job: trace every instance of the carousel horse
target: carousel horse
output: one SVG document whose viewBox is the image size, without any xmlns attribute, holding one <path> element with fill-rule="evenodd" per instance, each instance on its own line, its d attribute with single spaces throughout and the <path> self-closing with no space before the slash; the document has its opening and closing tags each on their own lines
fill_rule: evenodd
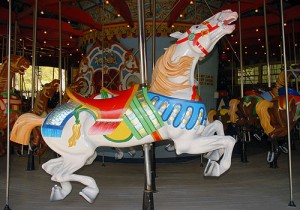
<svg viewBox="0 0 300 210">
<path fill-rule="evenodd" d="M 274 87 L 269 91 L 264 91 L 250 90 L 245 92 L 245 96 L 239 99 L 231 99 L 229 103 L 230 108 L 228 113 L 230 117 L 230 121 L 235 125 L 238 135 L 241 139 L 241 162 L 247 162 L 247 143 L 251 141 L 251 136 L 255 137 L 256 139 L 260 141 L 264 135 L 263 130 L 261 126 L 260 120 L 256 112 L 256 107 L 258 102 L 262 100 L 266 100 L 270 101 L 278 97 L 278 90 L 285 85 L 285 73 L 283 70 L 279 75 L 276 82 Z M 290 68 L 287 75 L 289 80 L 291 76 L 295 76 L 296 72 L 291 68 Z"/>
<path fill-rule="evenodd" d="M 5 148 L 4 143 L 6 139 L 5 135 L 7 126 L 7 105 L 8 97 L 7 99 L 8 85 L 8 57 L 6 57 L 3 64 L 0 67 L 0 123 L 0 129 L 1 133 L 0 140 L 0 156 L 4 155 L 6 151 Z M 11 55 L 10 76 L 11 85 L 16 72 L 23 76 L 25 70 L 29 69 L 30 63 L 24 56 Z M 12 93 L 10 96 L 10 102 L 11 106 L 10 113 L 10 126 L 12 127 L 14 123 L 21 113 L 21 106 L 22 102 L 20 98 L 16 95 Z"/>
<path fill-rule="evenodd" d="M 35 98 L 32 113 L 38 115 L 38 116 L 42 116 L 46 117 L 49 112 L 48 107 L 48 103 L 49 99 L 51 99 L 58 90 L 60 82 L 60 80 L 56 79 L 55 79 L 49 83 L 46 83 L 43 87 L 37 94 Z M 47 145 L 44 141 L 42 137 L 40 129 L 34 127 L 33 132 L 33 137 L 31 142 L 31 146 L 33 146 L 37 155 L 40 156 L 44 153 L 47 147 Z"/>
<path fill-rule="evenodd" d="M 72 91 L 75 92 L 79 93 L 80 91 L 84 86 L 84 80 L 85 79 L 81 78 L 77 80 L 76 80 L 73 82 L 69 84 L 67 88 Z M 62 104 L 63 104 L 67 103 L 70 99 L 68 95 L 65 93 L 63 96 L 62 100 Z"/>
<path fill-rule="evenodd" d="M 287 125 L 288 122 L 290 126 L 290 130 L 293 130 L 296 126 L 297 123 L 300 116 L 299 110 L 300 106 L 300 95 L 297 93 L 293 95 L 292 91 L 288 91 L 288 104 L 286 104 L 286 99 L 285 94 L 281 94 L 280 96 L 276 98 L 271 101 L 266 100 L 262 100 L 257 103 L 256 109 L 261 125 L 271 144 L 271 148 L 268 153 L 267 160 L 272 168 L 277 168 L 277 161 L 281 151 L 285 153 L 289 153 L 286 147 L 282 146 L 279 141 L 282 138 L 287 136 L 288 132 Z M 287 111 L 286 113 L 287 106 L 289 107 L 288 118 L 287 117 Z"/>
<path fill-rule="evenodd" d="M 74 92 L 66 91 L 72 101 L 55 109 L 45 118 L 29 113 L 22 115 L 14 125 L 10 140 L 27 145 L 31 129 L 42 125 L 41 131 L 44 139 L 50 148 L 60 155 L 58 158 L 52 159 L 42 165 L 43 169 L 52 176 L 51 181 L 59 182 L 61 186 L 55 185 L 52 189 L 50 201 L 63 200 L 72 190 L 71 181 L 77 181 L 86 186 L 79 194 L 92 204 L 99 192 L 99 188 L 92 177 L 74 174 L 79 169 L 85 165 L 91 164 L 97 156 L 95 149 L 100 146 L 117 147 L 126 147 L 142 145 L 165 139 L 173 139 L 177 154 L 187 153 L 192 154 L 200 154 L 205 153 L 208 160 L 204 172 L 204 176 L 220 176 L 230 168 L 233 148 L 236 140 L 230 136 L 225 136 L 222 123 L 218 120 L 208 125 L 206 117 L 206 110 L 203 103 L 195 100 L 195 93 L 193 92 L 195 67 L 199 59 L 201 60 L 210 53 L 216 44 L 224 35 L 232 33 L 236 26 L 230 24 L 238 18 L 237 13 L 230 10 L 224 10 L 198 25 L 194 25 L 184 33 L 176 32 L 170 35 L 178 39 L 176 43 L 169 47 L 164 54 L 158 60 L 153 71 L 153 78 L 149 91 L 146 85 L 134 85 L 117 97 L 105 99 L 93 99 L 85 98 Z"/>
</svg>

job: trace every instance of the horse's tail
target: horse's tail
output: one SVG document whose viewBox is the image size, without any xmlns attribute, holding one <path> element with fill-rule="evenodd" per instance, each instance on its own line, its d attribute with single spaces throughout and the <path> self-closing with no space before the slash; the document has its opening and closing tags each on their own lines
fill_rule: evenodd
<svg viewBox="0 0 300 210">
<path fill-rule="evenodd" d="M 273 107 L 273 103 L 269 101 L 265 100 L 262 100 L 258 102 L 256 106 L 256 111 L 258 116 L 260 120 L 261 125 L 264 130 L 264 131 L 268 136 L 275 128 L 271 125 L 270 120 L 271 120 L 270 117 L 268 110 L 269 108 Z"/>
<path fill-rule="evenodd" d="M 10 139 L 11 141 L 24 145 L 28 145 L 30 140 L 30 136 L 32 129 L 38 126 L 41 126 L 45 119 L 32 113 L 25 113 L 19 117 L 15 123 L 11 132 Z"/>
<path fill-rule="evenodd" d="M 232 123 L 236 123 L 236 122 L 238 119 L 238 115 L 236 113 L 238 108 L 237 107 L 240 101 L 241 100 L 235 99 L 231 99 L 229 103 L 229 108 L 230 106 L 228 113 L 229 117 L 230 115 L 230 120 Z"/>
</svg>

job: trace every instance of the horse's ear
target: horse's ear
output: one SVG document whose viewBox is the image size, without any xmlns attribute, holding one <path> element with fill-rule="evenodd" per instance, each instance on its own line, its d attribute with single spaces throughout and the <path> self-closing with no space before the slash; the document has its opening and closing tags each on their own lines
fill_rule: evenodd
<svg viewBox="0 0 300 210">
<path fill-rule="evenodd" d="M 172 33 L 171 32 L 170 37 L 176 38 L 177 39 L 181 37 L 183 33 L 177 31 L 177 32 Z"/>
</svg>

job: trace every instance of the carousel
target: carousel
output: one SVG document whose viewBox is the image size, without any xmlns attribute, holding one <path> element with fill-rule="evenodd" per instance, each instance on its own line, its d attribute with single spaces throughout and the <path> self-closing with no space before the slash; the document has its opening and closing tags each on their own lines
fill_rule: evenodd
<svg viewBox="0 0 300 210">
<path fill-rule="evenodd" d="M 262 0 L 253 1 L 183 0 L 167 2 L 162 0 L 136 1 L 122 0 L 94 1 L 53 0 L 49 1 L 21 0 L 0 3 L 0 34 L 2 38 L 0 76 L 0 162 L 1 204 L 5 210 L 41 208 L 50 209 L 174 209 L 282 209 L 295 207 L 299 196 L 300 154 L 296 151 L 299 143 L 300 94 L 298 88 L 298 77 L 300 73 L 298 40 L 299 42 L 300 3 L 294 0 L 284 1 Z"/>
</svg>

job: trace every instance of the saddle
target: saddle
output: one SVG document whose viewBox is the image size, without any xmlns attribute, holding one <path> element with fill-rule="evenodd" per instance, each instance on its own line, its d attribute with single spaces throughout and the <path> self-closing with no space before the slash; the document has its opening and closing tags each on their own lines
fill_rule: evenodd
<svg viewBox="0 0 300 210">
<path fill-rule="evenodd" d="M 21 99 L 20 100 L 17 96 L 11 95 L 10 94 L 10 99 L 11 111 L 20 111 L 21 109 L 22 102 Z M 7 107 L 6 107 L 8 102 L 7 95 L 5 94 L 1 95 L 0 96 L 0 111 L 6 112 Z"/>
<path fill-rule="evenodd" d="M 117 96 L 112 98 L 102 99 L 86 98 L 78 94 L 67 89 L 66 92 L 70 99 L 74 102 L 87 107 L 96 112 L 97 118 L 98 119 L 117 119 L 122 118 L 129 105 L 136 93 L 139 87 L 139 85 L 135 85 L 130 88 L 130 89 L 122 91 L 119 91 Z"/>
</svg>

